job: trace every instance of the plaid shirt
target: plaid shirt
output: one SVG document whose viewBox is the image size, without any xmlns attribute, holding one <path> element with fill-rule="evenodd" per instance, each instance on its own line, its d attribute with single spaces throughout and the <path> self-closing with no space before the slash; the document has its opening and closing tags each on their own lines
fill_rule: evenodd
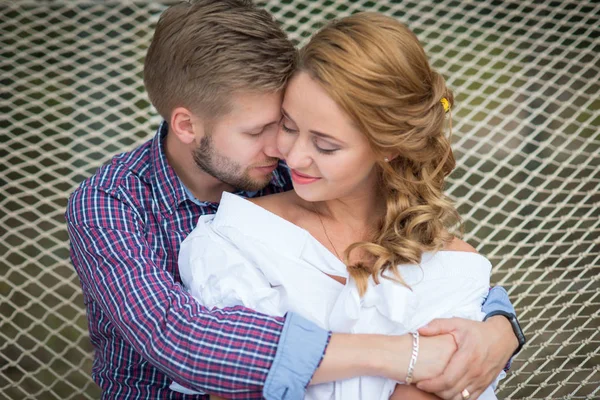
<svg viewBox="0 0 600 400">
<path fill-rule="evenodd" d="M 90 337 L 95 353 L 92 375 L 106 398 L 150 399 L 208 398 L 205 396 L 186 396 L 168 389 L 172 379 L 189 388 L 207 391 L 233 398 L 261 398 L 287 324 L 286 319 L 266 316 L 241 307 L 218 310 L 208 310 L 194 300 L 180 284 L 177 262 L 180 243 L 194 228 L 200 215 L 216 213 L 218 204 L 198 201 L 191 196 L 168 163 L 163 148 L 163 140 L 168 130 L 164 122 L 154 138 L 133 151 L 119 155 L 79 186 L 70 197 L 66 217 L 71 244 L 71 259 L 80 278 L 88 319 Z M 268 187 L 256 193 L 237 193 L 249 197 L 288 190 L 292 187 L 288 174 L 280 165 Z M 321 361 L 330 333 L 316 332 L 321 342 L 317 363 Z M 295 346 L 306 352 L 306 340 L 296 333 Z M 317 366 L 316 361 L 307 360 L 307 367 L 311 376 Z M 287 320 L 294 316 L 295 323 L 311 325 L 296 315 L 288 313 Z"/>
<path fill-rule="evenodd" d="M 181 285 L 177 265 L 180 243 L 194 228 L 200 215 L 216 213 L 218 203 L 199 202 L 186 189 L 167 162 L 162 143 L 168 127 L 163 122 L 154 138 L 133 151 L 119 155 L 79 186 L 70 197 L 66 217 L 71 244 L 71 258 L 80 279 L 88 318 L 90 338 L 95 350 L 92 375 L 103 392 L 103 398 L 156 399 L 207 398 L 207 396 L 187 396 L 168 389 L 172 379 L 193 390 L 203 390 L 235 399 L 280 398 L 299 398 L 322 358 L 331 334 L 293 313 L 288 313 L 285 319 L 262 315 L 242 307 L 208 310 L 194 300 Z M 515 313 L 504 288 L 494 286 L 485 302 L 483 312 L 502 310 Z M 288 174 L 282 164 L 275 172 L 272 182 L 259 193 L 236 193 L 250 197 L 292 189 Z"/>
</svg>

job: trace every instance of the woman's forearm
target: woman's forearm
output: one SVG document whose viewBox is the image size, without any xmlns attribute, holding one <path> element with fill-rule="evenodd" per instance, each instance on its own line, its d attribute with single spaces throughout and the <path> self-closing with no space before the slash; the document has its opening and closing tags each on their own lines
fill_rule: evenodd
<svg viewBox="0 0 600 400">
<path fill-rule="evenodd" d="M 313 377 L 310 384 L 316 384 L 351 378 L 358 376 L 381 376 L 398 381 L 405 381 L 413 346 L 412 335 L 393 336 L 357 334 L 333 334 L 323 360 Z M 451 335 L 440 335 L 435 337 L 428 338 L 422 337 L 420 341 L 419 354 L 414 371 L 414 382 L 436 376 L 442 372 L 451 356 L 457 348 Z"/>
<path fill-rule="evenodd" d="M 396 336 L 357 334 L 333 334 L 322 362 L 311 380 L 311 384 L 316 384 L 351 378 L 358 376 L 384 376 L 392 379 L 405 378 L 412 349 L 412 340 L 410 335 Z"/>
</svg>

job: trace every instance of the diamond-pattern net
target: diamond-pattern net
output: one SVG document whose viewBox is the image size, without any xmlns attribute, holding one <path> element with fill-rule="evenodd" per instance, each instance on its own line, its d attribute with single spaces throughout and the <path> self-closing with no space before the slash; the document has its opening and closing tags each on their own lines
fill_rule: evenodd
<svg viewBox="0 0 600 400">
<path fill-rule="evenodd" d="M 396 16 L 418 34 L 436 68 L 443 73 L 456 94 L 454 137 L 458 166 L 448 188 L 467 224 L 466 238 L 494 263 L 493 281 L 508 288 L 529 341 L 499 389 L 499 398 L 600 398 L 600 296 L 599 292 L 600 260 L 600 4 L 596 1 L 337 1 L 275 0 L 261 3 L 281 21 L 292 38 L 302 43 L 324 20 L 362 10 L 373 10 Z M 10 399 L 97 399 L 100 394 L 90 376 L 92 354 L 80 286 L 68 257 L 68 245 L 63 213 L 69 193 L 113 154 L 130 149 L 152 136 L 159 119 L 146 98 L 141 77 L 142 61 L 163 4 L 147 1 L 0 1 L 0 44 L 2 75 L 0 150 L 0 397 Z"/>
</svg>

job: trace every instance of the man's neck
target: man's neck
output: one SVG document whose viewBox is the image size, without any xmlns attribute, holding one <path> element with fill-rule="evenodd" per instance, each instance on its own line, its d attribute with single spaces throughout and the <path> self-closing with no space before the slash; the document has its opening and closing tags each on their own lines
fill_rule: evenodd
<svg viewBox="0 0 600 400">
<path fill-rule="evenodd" d="M 215 202 L 219 202 L 223 192 L 232 192 L 234 188 L 203 171 L 199 169 L 193 160 L 192 151 L 186 146 L 180 142 L 172 135 L 167 134 L 164 144 L 164 150 L 169 164 L 173 169 L 181 181 L 199 201 Z"/>
</svg>

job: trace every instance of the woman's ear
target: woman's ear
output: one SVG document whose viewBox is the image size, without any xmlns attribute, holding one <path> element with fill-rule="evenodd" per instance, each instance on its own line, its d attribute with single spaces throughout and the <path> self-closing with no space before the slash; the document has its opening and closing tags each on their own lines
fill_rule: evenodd
<svg viewBox="0 0 600 400">
<path fill-rule="evenodd" d="M 202 128 L 203 124 L 201 124 L 198 118 L 193 115 L 191 111 L 183 107 L 177 107 L 172 112 L 169 127 L 169 131 L 175 135 L 183 144 L 191 144 L 198 138 L 204 135 L 203 129 Z"/>
<path fill-rule="evenodd" d="M 387 162 L 391 162 L 393 160 L 398 157 L 398 153 L 384 153 L 383 156 L 383 161 L 387 163 Z"/>
</svg>

